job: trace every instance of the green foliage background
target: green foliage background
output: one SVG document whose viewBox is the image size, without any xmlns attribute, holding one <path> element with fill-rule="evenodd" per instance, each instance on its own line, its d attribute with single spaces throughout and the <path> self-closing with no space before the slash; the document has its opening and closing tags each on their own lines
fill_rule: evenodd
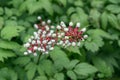
<svg viewBox="0 0 120 80">
<path fill-rule="evenodd" d="M 0 0 L 0 80 L 120 80 L 119 75 L 120 77 L 120 20 L 120 0 Z M 81 28 L 85 27 L 87 28 L 87 32 L 85 33 L 89 35 L 89 38 L 84 42 L 82 42 L 80 47 L 74 47 L 76 48 L 71 47 L 66 49 L 64 48 L 56 47 L 54 51 L 53 51 L 48 55 L 42 55 L 39 61 L 38 60 L 39 56 L 35 57 L 31 55 L 27 56 L 24 56 L 23 53 L 25 50 L 23 47 L 23 45 L 27 40 L 33 33 L 36 30 L 32 27 L 37 21 L 37 16 L 38 16 L 40 15 L 42 16 L 44 20 L 51 19 L 54 24 L 54 25 L 59 24 L 60 21 L 64 21 L 68 24 L 69 21 L 73 21 L 75 23 L 79 21 L 81 22 Z"/>
</svg>

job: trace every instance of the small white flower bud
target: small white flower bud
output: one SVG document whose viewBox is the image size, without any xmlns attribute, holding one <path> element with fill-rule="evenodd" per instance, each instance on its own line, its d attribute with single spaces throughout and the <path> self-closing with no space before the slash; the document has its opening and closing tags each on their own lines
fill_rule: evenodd
<svg viewBox="0 0 120 80">
<path fill-rule="evenodd" d="M 46 44 L 52 44 L 52 42 L 50 41 Z"/>
<path fill-rule="evenodd" d="M 33 39 L 28 39 L 29 42 L 33 41 L 31 40 Z"/>
<path fill-rule="evenodd" d="M 69 39 L 69 37 L 67 36 L 65 36 L 65 39 Z"/>
<path fill-rule="evenodd" d="M 48 54 L 48 51 L 45 51 L 45 54 Z"/>
<path fill-rule="evenodd" d="M 42 19 L 41 16 L 38 16 L 37 19 L 40 20 Z"/>
<path fill-rule="evenodd" d="M 39 48 L 36 46 L 35 45 L 33 49 L 36 50 Z"/>
<path fill-rule="evenodd" d="M 47 25 L 45 27 L 47 32 L 48 30 L 49 32 L 49 26 Z"/>
<path fill-rule="evenodd" d="M 60 23 L 61 26 L 65 24 L 62 20 Z"/>
<path fill-rule="evenodd" d="M 73 22 L 71 22 L 70 21 L 69 26 L 73 26 Z"/>
<path fill-rule="evenodd" d="M 30 43 L 26 43 L 25 45 L 24 43 L 24 47 L 29 47 L 30 45 Z"/>
<path fill-rule="evenodd" d="M 56 37 L 56 34 L 54 33 L 53 32 L 52 37 Z"/>
<path fill-rule="evenodd" d="M 76 46 L 76 43 L 74 42 L 72 42 L 72 46 Z"/>
<path fill-rule="evenodd" d="M 61 35 L 62 36 L 64 36 L 66 34 L 62 32 Z"/>
<path fill-rule="evenodd" d="M 40 40 L 37 40 L 37 44 L 41 44 Z"/>
<path fill-rule="evenodd" d="M 69 29 L 68 28 L 64 28 L 64 30 L 66 33 Z"/>
<path fill-rule="evenodd" d="M 67 26 L 64 24 L 60 26 L 64 27 L 62 28 L 65 28 Z"/>
<path fill-rule="evenodd" d="M 58 29 L 61 29 L 61 26 L 59 25 L 58 24 L 56 28 Z"/>
<path fill-rule="evenodd" d="M 32 33 L 36 36 L 37 34 L 38 36 L 37 32 Z"/>
<path fill-rule="evenodd" d="M 41 51 L 41 48 L 39 46 L 38 51 Z"/>
<path fill-rule="evenodd" d="M 34 28 L 37 29 L 39 28 L 37 24 L 34 24 Z"/>
<path fill-rule="evenodd" d="M 46 22 L 44 21 L 42 21 L 42 26 L 46 25 Z"/>
<path fill-rule="evenodd" d="M 50 24 L 51 22 L 51 20 L 47 20 L 47 23 Z"/>
<path fill-rule="evenodd" d="M 42 43 L 45 44 L 47 43 L 47 40 L 43 40 Z"/>
<path fill-rule="evenodd" d="M 35 44 L 37 42 L 34 40 L 33 39 L 32 44 Z"/>
<path fill-rule="evenodd" d="M 83 37 L 84 39 L 88 38 L 88 35 L 84 35 Z"/>
<path fill-rule="evenodd" d="M 45 31 L 41 32 L 45 35 L 47 32 Z"/>
<path fill-rule="evenodd" d="M 37 53 L 33 53 L 34 56 L 37 56 Z"/>
<path fill-rule="evenodd" d="M 53 39 L 50 41 L 54 43 L 56 41 Z"/>
<path fill-rule="evenodd" d="M 54 48 L 55 47 L 50 47 L 49 50 L 53 50 Z"/>
<path fill-rule="evenodd" d="M 32 53 L 32 51 L 30 50 L 28 50 L 28 53 Z"/>
<path fill-rule="evenodd" d="M 34 36 L 31 36 L 31 39 L 34 39 Z"/>
<path fill-rule="evenodd" d="M 59 35 L 58 34 L 58 38 L 61 38 L 63 36 Z"/>
<path fill-rule="evenodd" d="M 40 37 L 45 38 L 47 36 L 44 34 Z"/>
<path fill-rule="evenodd" d="M 79 42 L 78 41 L 77 46 L 80 46 L 82 44 Z"/>
<path fill-rule="evenodd" d="M 63 44 L 63 41 L 60 41 L 59 43 L 60 45 Z"/>
<path fill-rule="evenodd" d="M 53 32 L 54 34 L 54 30 L 50 30 L 51 35 Z"/>
<path fill-rule="evenodd" d="M 40 28 L 38 31 L 38 34 L 41 34 L 42 30 Z"/>
<path fill-rule="evenodd" d="M 24 52 L 24 55 L 27 55 L 28 53 L 29 52 Z"/>
<path fill-rule="evenodd" d="M 86 30 L 86 28 L 82 28 L 81 31 L 85 32 Z"/>
<path fill-rule="evenodd" d="M 80 23 L 78 23 L 77 22 L 76 27 L 80 27 Z"/>
<path fill-rule="evenodd" d="M 52 26 L 50 27 L 53 29 L 56 27 Z"/>
</svg>

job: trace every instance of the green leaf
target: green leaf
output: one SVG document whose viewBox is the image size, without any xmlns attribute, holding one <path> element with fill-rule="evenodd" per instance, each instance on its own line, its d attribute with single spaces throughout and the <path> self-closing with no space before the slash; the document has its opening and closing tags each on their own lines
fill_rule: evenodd
<svg viewBox="0 0 120 80">
<path fill-rule="evenodd" d="M 0 40 L 0 48 L 8 49 L 15 50 L 19 50 L 21 46 L 17 43 L 16 42 L 8 41 L 4 41 L 6 40 L 2 41 L 4 40 Z"/>
<path fill-rule="evenodd" d="M 52 5 L 50 1 L 51 0 L 39 0 L 39 2 L 47 12 L 51 15 L 53 15 L 53 10 Z"/>
<path fill-rule="evenodd" d="M 64 68 L 62 67 L 66 67 L 69 63 L 69 58 L 68 60 L 67 56 L 60 48 L 56 47 L 55 46 L 55 50 L 53 50 L 50 54 L 50 56 L 54 62 L 55 68 L 59 71 L 60 71 Z"/>
<path fill-rule="evenodd" d="M 107 0 L 94 0 L 91 2 L 91 6 L 94 8 L 98 8 L 99 9 L 103 8 L 106 1 Z"/>
<path fill-rule="evenodd" d="M 11 69 L 6 68 L 2 68 L 1 70 L 0 68 L 0 77 L 5 78 L 2 80 L 6 79 L 4 80 L 18 80 L 17 74 L 15 73 L 16 72 Z"/>
<path fill-rule="evenodd" d="M 11 51 L 0 49 L 0 61 L 4 62 L 5 57 L 7 59 L 9 57 L 15 57 L 15 53 Z"/>
<path fill-rule="evenodd" d="M 1 33 L 1 37 L 4 39 L 10 40 L 14 37 L 19 36 L 19 32 L 20 32 L 24 30 L 24 27 L 20 26 L 6 26 L 2 29 Z M 12 27 L 12 31 L 11 29 Z"/>
<path fill-rule="evenodd" d="M 3 15 L 4 11 L 2 7 L 0 7 L 0 15 Z"/>
<path fill-rule="evenodd" d="M 116 4 L 120 3 L 120 0 L 109 0 L 109 2 Z"/>
<path fill-rule="evenodd" d="M 101 16 L 100 11 L 99 13 L 97 9 L 91 9 L 90 14 L 90 18 L 91 20 L 90 21 L 94 27 L 95 27 L 99 28 L 100 26 L 99 20 L 100 18 L 100 14 Z"/>
<path fill-rule="evenodd" d="M 58 80 L 64 80 L 64 74 L 62 73 L 56 73 L 54 76 L 55 79 Z"/>
<path fill-rule="evenodd" d="M 2 28 L 4 24 L 4 20 L 3 17 L 0 17 L 0 31 L 1 29 Z"/>
<path fill-rule="evenodd" d="M 120 40 L 118 40 L 118 44 L 120 47 Z"/>
<path fill-rule="evenodd" d="M 113 14 L 109 14 L 108 17 L 109 25 L 110 23 L 112 27 L 117 29 L 120 30 L 120 27 L 118 23 L 117 17 Z"/>
<path fill-rule="evenodd" d="M 112 72 L 109 66 L 109 65 L 106 64 L 105 61 L 100 58 L 96 57 L 94 57 L 92 61 L 93 61 L 94 66 L 103 74 L 104 74 L 104 76 L 108 77 L 112 76 Z"/>
<path fill-rule="evenodd" d="M 39 76 L 34 79 L 35 80 L 48 80 L 46 76 Z"/>
<path fill-rule="evenodd" d="M 69 47 L 69 49 L 68 50 L 73 53 L 78 53 L 76 54 L 82 55 L 80 51 L 79 47 L 75 46 L 77 47 Z"/>
<path fill-rule="evenodd" d="M 58 0 L 65 6 L 66 6 L 67 0 Z"/>
<path fill-rule="evenodd" d="M 76 12 L 76 11 L 74 7 L 70 7 L 67 11 L 67 15 L 71 15 L 72 13 Z"/>
<path fill-rule="evenodd" d="M 76 9 L 77 13 L 72 14 L 70 18 L 72 22 L 76 23 L 79 22 L 81 23 L 81 27 L 87 27 L 89 25 L 88 22 L 88 16 L 83 10 L 83 9 L 77 7 Z"/>
<path fill-rule="evenodd" d="M 77 80 L 77 78 L 76 74 L 72 71 L 67 71 L 67 76 L 72 80 Z"/>
<path fill-rule="evenodd" d="M 77 6 L 83 7 L 84 5 L 84 3 L 80 0 L 76 0 L 75 2 L 74 0 L 74 5 Z"/>
<path fill-rule="evenodd" d="M 120 6 L 118 5 L 108 5 L 106 8 L 107 10 L 111 12 L 116 14 L 120 13 Z"/>
<path fill-rule="evenodd" d="M 63 11 L 61 7 L 56 4 L 51 5 L 53 6 L 54 13 L 55 12 L 59 14 L 63 14 Z"/>
<path fill-rule="evenodd" d="M 13 14 L 12 10 L 8 8 L 5 8 L 5 13 L 7 17 L 11 17 Z"/>
<path fill-rule="evenodd" d="M 37 67 L 35 63 L 30 62 L 25 68 L 26 70 L 27 68 L 27 76 L 28 80 L 32 80 L 35 75 Z"/>
<path fill-rule="evenodd" d="M 76 74 L 84 76 L 88 76 L 94 74 L 98 71 L 95 67 L 87 63 L 81 63 L 77 65 L 74 70 Z"/>
<path fill-rule="evenodd" d="M 42 60 L 42 61 L 40 61 L 40 63 L 39 63 L 39 68 L 38 68 L 39 74 L 41 74 L 44 75 L 44 72 L 46 73 L 48 76 L 52 76 L 55 73 L 56 70 L 55 69 L 52 63 L 50 60 Z M 43 71 L 45 71 L 43 72 Z"/>
<path fill-rule="evenodd" d="M 23 66 L 30 62 L 30 57 L 20 57 L 13 61 L 14 63 L 15 64 L 23 65 Z"/>
<path fill-rule="evenodd" d="M 107 14 L 108 16 L 107 12 L 103 12 L 101 16 L 101 27 L 104 29 L 108 28 L 107 27 L 108 21 Z"/>
</svg>

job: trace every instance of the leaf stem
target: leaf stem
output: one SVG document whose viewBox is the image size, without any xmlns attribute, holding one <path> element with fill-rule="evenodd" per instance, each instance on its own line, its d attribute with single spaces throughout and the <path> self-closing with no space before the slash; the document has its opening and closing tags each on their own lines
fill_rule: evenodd
<svg viewBox="0 0 120 80">
<path fill-rule="evenodd" d="M 37 64 L 38 66 L 39 62 L 40 58 L 42 54 L 41 51 L 38 57 Z"/>
</svg>

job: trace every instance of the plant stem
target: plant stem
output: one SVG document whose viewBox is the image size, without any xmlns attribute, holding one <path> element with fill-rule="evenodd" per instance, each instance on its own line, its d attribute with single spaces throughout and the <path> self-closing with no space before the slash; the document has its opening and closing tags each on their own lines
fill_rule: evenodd
<svg viewBox="0 0 120 80">
<path fill-rule="evenodd" d="M 39 62 L 40 58 L 42 54 L 41 51 L 38 57 L 37 64 L 38 66 Z"/>
</svg>

